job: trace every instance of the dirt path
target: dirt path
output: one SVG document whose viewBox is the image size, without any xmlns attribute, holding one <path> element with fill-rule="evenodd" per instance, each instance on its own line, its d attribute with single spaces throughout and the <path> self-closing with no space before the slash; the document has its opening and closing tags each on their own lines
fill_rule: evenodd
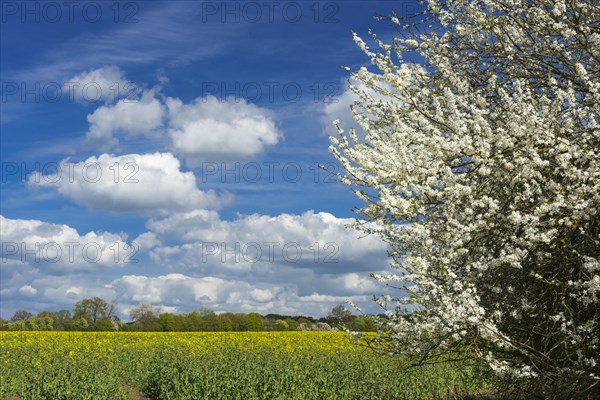
<svg viewBox="0 0 600 400">
<path fill-rule="evenodd" d="M 152 400 L 151 398 L 144 396 L 142 392 L 136 388 L 126 385 L 125 388 L 127 392 L 126 400 Z"/>
</svg>

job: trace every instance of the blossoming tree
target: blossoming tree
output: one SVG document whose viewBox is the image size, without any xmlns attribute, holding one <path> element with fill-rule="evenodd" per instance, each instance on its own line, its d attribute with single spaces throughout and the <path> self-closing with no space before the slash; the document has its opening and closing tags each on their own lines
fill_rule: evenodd
<svg viewBox="0 0 600 400">
<path fill-rule="evenodd" d="M 375 224 L 357 224 L 359 229 L 380 234 L 390 245 L 394 272 L 377 278 L 401 289 L 397 295 L 379 298 L 389 317 L 380 321 L 384 332 L 380 340 L 388 352 L 414 354 L 420 363 L 465 355 L 485 362 L 501 377 L 512 380 L 521 389 L 546 397 L 600 397 L 600 161 L 600 4 L 592 0 L 429 0 L 421 22 L 409 25 L 396 14 L 389 17 L 399 33 L 390 45 L 371 35 L 378 48 L 374 51 L 357 35 L 354 39 L 375 66 L 351 71 L 358 99 L 352 108 L 355 119 L 366 135 L 344 131 L 336 122 L 340 135 L 332 138 L 331 151 L 345 169 L 340 180 L 353 188 L 364 203 L 360 214 Z M 422 64 L 405 62 L 408 55 L 418 54 Z"/>
</svg>

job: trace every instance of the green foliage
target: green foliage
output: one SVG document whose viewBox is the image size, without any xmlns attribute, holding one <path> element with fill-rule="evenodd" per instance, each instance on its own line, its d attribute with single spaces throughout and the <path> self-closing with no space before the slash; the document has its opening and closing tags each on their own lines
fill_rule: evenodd
<svg viewBox="0 0 600 400">
<path fill-rule="evenodd" d="M 115 305 L 107 303 L 104 299 L 97 297 L 89 299 L 84 299 L 76 303 L 73 315 L 73 319 L 85 319 L 90 324 L 95 324 L 99 320 L 105 318 L 109 318 L 113 316 L 115 311 Z"/>
<path fill-rule="evenodd" d="M 0 322 L 0 330 L 35 331 L 107 331 L 120 330 L 130 332 L 219 332 L 242 331 L 273 331 L 328 330 L 332 327 L 342 327 L 361 332 L 372 331 L 376 329 L 368 317 L 362 316 L 356 317 L 341 305 L 334 307 L 329 316 L 316 321 L 305 317 L 291 317 L 274 314 L 270 314 L 264 317 L 257 313 L 234 313 L 228 312 L 217 314 L 212 310 L 204 307 L 186 314 L 160 313 L 148 303 L 143 303 L 130 310 L 132 322 L 121 323 L 115 315 L 116 305 L 98 297 L 84 299 L 76 303 L 72 314 L 67 309 L 54 312 L 46 311 L 39 313 L 35 316 L 26 310 L 18 310 L 10 321 Z"/>
<path fill-rule="evenodd" d="M 250 313 L 246 315 L 245 315 L 242 322 L 243 326 L 243 330 L 250 331 L 262 331 L 263 329 L 263 320 L 261 316 L 259 314 L 255 313 Z"/>
<path fill-rule="evenodd" d="M 175 319 L 173 314 L 167 313 L 163 313 L 158 316 L 157 321 L 158 325 L 160 326 L 160 330 L 166 332 L 171 332 L 175 330 Z"/>
<path fill-rule="evenodd" d="M 95 323 L 90 330 L 102 332 L 107 332 L 112 331 L 114 330 L 114 326 L 112 322 L 109 318 L 102 318 Z"/>
<path fill-rule="evenodd" d="M 277 320 L 274 325 L 274 330 L 277 331 L 285 331 L 289 330 L 289 326 L 287 322 L 283 320 Z"/>
<path fill-rule="evenodd" d="M 46 316 L 39 316 L 34 317 L 29 317 L 26 322 L 26 326 L 28 330 L 39 331 L 44 331 L 53 330 L 53 318 Z"/>
<path fill-rule="evenodd" d="M 17 310 L 11 318 L 10 321 L 13 322 L 21 321 L 25 321 L 30 317 L 33 315 L 29 312 L 25 310 Z"/>
</svg>

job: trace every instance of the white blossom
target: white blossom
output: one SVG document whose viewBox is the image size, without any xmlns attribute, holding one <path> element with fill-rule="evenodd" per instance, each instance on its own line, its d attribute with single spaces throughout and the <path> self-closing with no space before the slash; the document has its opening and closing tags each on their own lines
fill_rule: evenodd
<svg viewBox="0 0 600 400">
<path fill-rule="evenodd" d="M 389 345 L 407 354 L 424 352 L 424 342 L 440 348 L 468 346 L 481 349 L 491 369 L 504 376 L 565 384 L 573 390 L 600 386 L 598 339 L 600 328 L 600 218 L 600 60 L 600 4 L 582 0 L 549 2 L 525 0 L 428 0 L 428 12 L 443 27 L 428 34 L 408 34 L 391 49 L 373 37 L 382 50 L 374 53 L 358 35 L 354 39 L 380 72 L 361 67 L 352 75 L 379 98 L 353 87 L 360 100 L 354 113 L 357 124 L 368 134 L 363 141 L 345 133 L 336 121 L 341 137 L 332 139 L 331 151 L 347 172 L 341 179 L 344 184 L 378 193 L 375 197 L 356 191 L 365 204 L 360 213 L 379 226 L 378 234 L 391 244 L 394 268 L 403 273 L 375 278 L 405 288 L 397 297 L 384 296 L 377 302 L 388 309 L 388 319 L 380 321 Z M 407 46 L 420 52 L 428 67 L 403 62 Z M 409 318 L 394 309 L 419 310 Z M 372 233 L 373 227 L 358 227 Z"/>
</svg>

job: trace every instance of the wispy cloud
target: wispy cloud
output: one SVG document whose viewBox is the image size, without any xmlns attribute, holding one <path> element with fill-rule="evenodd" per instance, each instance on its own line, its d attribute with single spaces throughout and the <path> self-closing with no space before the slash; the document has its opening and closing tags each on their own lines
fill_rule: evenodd
<svg viewBox="0 0 600 400">
<path fill-rule="evenodd" d="M 53 81 L 65 79 L 84 70 L 109 64 L 120 66 L 156 64 L 156 68 L 181 64 L 223 53 L 237 36 L 241 35 L 241 25 L 211 24 L 203 23 L 192 2 L 143 3 L 136 23 L 109 23 L 99 32 L 84 32 L 68 40 L 49 47 L 42 53 L 33 57 L 31 65 L 23 69 L 5 72 L 5 79 L 13 79 L 21 81 Z"/>
</svg>

